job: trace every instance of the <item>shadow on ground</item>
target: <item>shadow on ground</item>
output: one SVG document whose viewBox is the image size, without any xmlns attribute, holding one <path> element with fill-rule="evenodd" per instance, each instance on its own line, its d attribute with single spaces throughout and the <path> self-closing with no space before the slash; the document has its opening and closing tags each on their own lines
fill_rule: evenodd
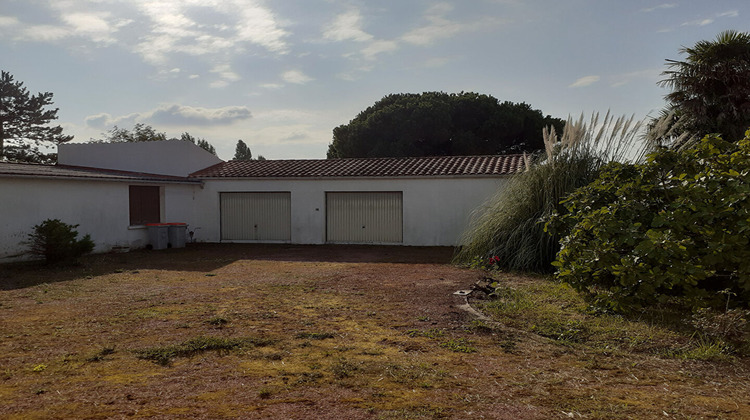
<svg viewBox="0 0 750 420">
<path fill-rule="evenodd" d="M 455 249 L 451 247 L 422 247 L 355 245 L 300 245 L 278 244 L 209 244 L 195 243 L 181 249 L 151 250 L 138 250 L 126 253 L 111 253 L 85 256 L 78 265 L 58 266 L 48 266 L 41 262 L 8 263 L 0 265 L 0 290 L 10 290 L 34 286 L 40 284 L 67 281 L 80 277 L 101 275 L 116 271 L 148 269 L 210 272 L 239 260 L 255 260 L 309 262 L 441 264 L 449 264 Z"/>
</svg>

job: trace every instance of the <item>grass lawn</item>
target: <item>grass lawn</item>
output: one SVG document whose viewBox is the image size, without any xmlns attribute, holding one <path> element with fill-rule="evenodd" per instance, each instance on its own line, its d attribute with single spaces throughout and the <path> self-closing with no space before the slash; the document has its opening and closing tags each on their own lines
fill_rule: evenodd
<svg viewBox="0 0 750 420">
<path fill-rule="evenodd" d="M 452 292 L 468 288 L 485 273 L 449 266 L 451 249 L 379 247 L 320 247 L 196 244 L 185 249 L 90 256 L 79 267 L 49 268 L 25 264 L 0 265 L 0 415 L 2 419 L 144 417 L 167 418 L 384 419 L 431 418 L 479 419 L 620 418 L 644 419 L 750 418 L 750 360 L 715 342 L 699 339 L 680 329 L 633 319 L 592 315 L 571 289 L 543 278 L 499 273 L 493 274 L 503 287 L 496 301 L 469 301 L 488 318 L 481 319 L 459 307 L 467 301 Z"/>
</svg>

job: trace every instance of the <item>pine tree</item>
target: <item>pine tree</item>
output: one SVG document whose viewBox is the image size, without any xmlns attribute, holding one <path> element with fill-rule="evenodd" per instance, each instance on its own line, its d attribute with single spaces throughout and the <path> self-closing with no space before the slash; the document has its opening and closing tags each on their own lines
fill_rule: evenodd
<svg viewBox="0 0 750 420">
<path fill-rule="evenodd" d="M 0 159 L 40 162 L 54 160 L 54 154 L 50 155 L 39 151 L 38 147 L 43 144 L 60 144 L 72 140 L 73 136 L 62 135 L 62 126 L 51 127 L 47 125 L 57 118 L 58 108 L 52 109 L 44 109 L 52 103 L 53 94 L 49 92 L 39 93 L 32 96 L 21 82 L 16 82 L 10 73 L 3 71 L 0 74 Z"/>
</svg>

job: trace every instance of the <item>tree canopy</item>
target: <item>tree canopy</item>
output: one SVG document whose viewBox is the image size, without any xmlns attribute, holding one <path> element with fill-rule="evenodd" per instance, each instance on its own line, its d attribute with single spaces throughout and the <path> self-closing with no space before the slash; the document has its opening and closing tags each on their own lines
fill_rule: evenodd
<svg viewBox="0 0 750 420">
<path fill-rule="evenodd" d="M 165 132 L 157 132 L 152 126 L 141 123 L 136 123 L 132 130 L 121 128 L 115 125 L 112 129 L 108 130 L 102 139 L 92 139 L 92 142 L 136 142 L 159 141 L 168 140 Z"/>
<path fill-rule="evenodd" d="M 442 92 L 427 92 L 420 94 L 392 94 L 386 96 L 360 113 L 347 124 L 336 127 L 333 131 L 333 140 L 328 149 L 327 158 L 469 155 L 504 154 L 536 151 L 544 148 L 542 129 L 547 126 L 554 126 L 557 132 L 561 132 L 565 124 L 563 120 L 544 115 L 525 103 L 500 102 L 492 96 L 468 92 L 450 94 Z"/>
<path fill-rule="evenodd" d="M 234 157 L 234 161 L 235 160 L 247 161 L 252 160 L 252 153 L 250 149 L 243 140 L 238 140 Z"/>
<path fill-rule="evenodd" d="M 132 130 L 115 126 L 106 133 L 102 139 L 91 139 L 91 142 L 99 143 L 112 142 L 141 142 L 154 141 L 177 140 L 177 138 L 172 138 L 168 139 L 166 133 L 156 131 L 152 126 L 141 123 L 136 123 Z M 216 148 L 206 140 L 202 138 L 195 137 L 187 132 L 183 132 L 178 140 L 188 141 L 217 156 Z"/>
<path fill-rule="evenodd" d="M 181 140 L 185 141 L 189 141 L 193 143 L 214 155 L 217 156 L 216 148 L 206 140 L 202 138 L 197 138 L 193 136 L 186 132 L 181 135 Z"/>
<path fill-rule="evenodd" d="M 252 153 L 250 149 L 244 141 L 240 139 L 237 143 L 234 157 L 233 160 L 248 161 L 253 160 Z M 259 154 L 255 160 L 263 161 L 267 159 L 263 156 Z"/>
<path fill-rule="evenodd" d="M 54 153 L 47 154 L 39 150 L 40 145 L 56 145 L 72 140 L 73 136 L 62 135 L 62 126 L 49 126 L 48 124 L 57 118 L 58 109 L 45 109 L 45 107 L 52 104 L 53 93 L 47 92 L 31 95 L 21 82 L 14 81 L 14 77 L 10 73 L 3 71 L 0 74 L 0 158 L 16 161 L 45 162 L 55 161 L 56 157 Z"/>
<path fill-rule="evenodd" d="M 658 83 L 673 90 L 664 97 L 669 103 L 661 118 L 667 122 L 661 126 L 671 129 L 670 135 L 687 133 L 698 137 L 711 133 L 720 133 L 726 140 L 735 141 L 741 139 L 745 131 L 750 125 L 750 34 L 730 30 L 720 33 L 715 40 L 698 42 L 692 47 L 683 47 L 679 52 L 687 55 L 685 61 L 666 59 L 668 69 L 662 73 L 665 78 Z M 651 136 L 657 139 L 664 133 L 658 131 Z"/>
</svg>

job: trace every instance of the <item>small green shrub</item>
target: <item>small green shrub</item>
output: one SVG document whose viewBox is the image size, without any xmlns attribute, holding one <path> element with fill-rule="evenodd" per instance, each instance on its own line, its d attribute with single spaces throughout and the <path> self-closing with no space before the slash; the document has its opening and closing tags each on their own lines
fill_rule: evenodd
<svg viewBox="0 0 750 420">
<path fill-rule="evenodd" d="M 555 262 L 558 278 L 593 298 L 597 304 L 623 311 L 654 304 L 668 302 L 677 298 L 696 307 L 717 306 L 723 303 L 725 293 L 736 295 L 735 303 L 747 305 L 750 301 L 750 130 L 746 138 L 736 143 L 727 142 L 715 135 L 707 136 L 694 147 L 683 150 L 661 150 L 649 155 L 646 164 L 639 165 L 609 164 L 596 181 L 576 191 L 564 203 L 567 213 L 550 218 L 549 230 L 569 232 L 561 241 L 561 249 Z"/>
<path fill-rule="evenodd" d="M 78 233 L 76 229 L 79 225 L 69 225 L 57 219 L 47 219 L 38 225 L 34 226 L 32 233 L 28 235 L 30 246 L 29 253 L 35 256 L 44 257 L 47 263 L 70 262 L 74 262 L 83 255 L 92 251 L 95 245 L 88 234 L 81 239 L 77 239 Z"/>
</svg>

